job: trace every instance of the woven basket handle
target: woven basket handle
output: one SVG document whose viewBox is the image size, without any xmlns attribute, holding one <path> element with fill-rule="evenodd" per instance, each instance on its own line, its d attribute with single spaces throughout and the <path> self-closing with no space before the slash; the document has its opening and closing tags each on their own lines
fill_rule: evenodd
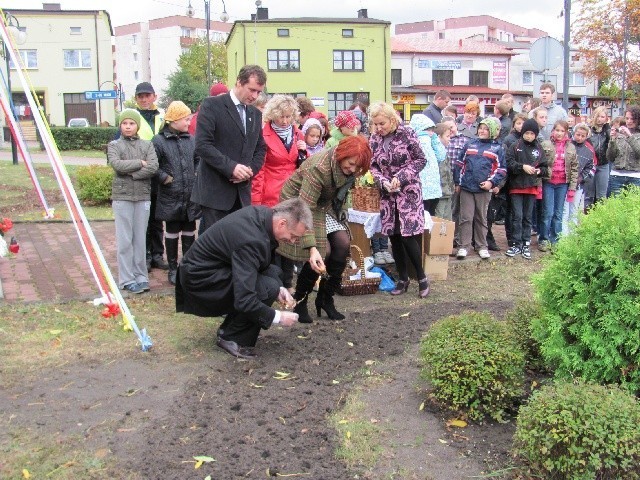
<svg viewBox="0 0 640 480">
<path fill-rule="evenodd" d="M 360 247 L 354 244 L 350 244 L 350 248 L 355 250 L 358 256 L 358 264 L 361 270 L 361 277 L 362 279 L 366 278 L 365 271 L 364 256 L 362 251 Z M 352 258 L 353 260 L 353 256 L 352 254 Z"/>
</svg>

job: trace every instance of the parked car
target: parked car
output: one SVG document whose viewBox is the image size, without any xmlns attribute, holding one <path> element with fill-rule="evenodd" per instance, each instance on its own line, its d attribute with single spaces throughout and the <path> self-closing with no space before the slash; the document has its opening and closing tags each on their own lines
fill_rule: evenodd
<svg viewBox="0 0 640 480">
<path fill-rule="evenodd" d="M 70 119 L 67 126 L 70 127 L 90 127 L 90 124 L 87 118 L 73 118 L 71 119 Z"/>
</svg>

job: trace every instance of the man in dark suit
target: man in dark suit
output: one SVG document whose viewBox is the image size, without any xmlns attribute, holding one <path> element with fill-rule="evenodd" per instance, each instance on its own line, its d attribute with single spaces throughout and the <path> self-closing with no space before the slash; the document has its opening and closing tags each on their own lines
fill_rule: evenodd
<svg viewBox="0 0 640 480">
<path fill-rule="evenodd" d="M 217 345 L 231 355 L 242 358 L 255 358 L 253 351 L 261 328 L 267 329 L 274 323 L 289 327 L 298 321 L 298 314 L 285 310 L 275 310 L 271 305 L 277 300 L 291 310 L 295 305 L 295 301 L 282 283 L 282 270 L 271 263 L 274 253 L 280 242 L 295 243 L 308 230 L 314 229 L 312 215 L 307 203 L 297 197 L 282 202 L 271 208 L 263 206 L 249 206 L 230 214 L 209 227 L 194 243 L 185 255 L 178 271 L 176 286 L 176 311 L 207 317 L 226 314 L 226 318 L 218 330 Z"/>
<path fill-rule="evenodd" d="M 262 134 L 262 113 L 251 105 L 262 91 L 266 83 L 266 75 L 263 69 L 256 65 L 247 65 L 240 70 L 234 88 L 227 94 L 206 98 L 202 103 L 197 122 L 195 155 L 200 159 L 196 180 L 190 200 L 202 206 L 203 218 L 207 228 L 234 211 L 251 204 L 251 180 L 263 166 L 266 149 Z"/>
</svg>

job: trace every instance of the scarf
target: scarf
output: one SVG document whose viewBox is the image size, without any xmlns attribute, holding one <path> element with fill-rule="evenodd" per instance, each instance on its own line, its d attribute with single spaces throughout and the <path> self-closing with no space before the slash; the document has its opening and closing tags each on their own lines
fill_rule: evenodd
<svg viewBox="0 0 640 480">
<path fill-rule="evenodd" d="M 274 131 L 280 138 L 283 142 L 285 146 L 286 146 L 288 150 L 292 142 L 293 136 L 293 127 L 294 126 L 290 125 L 286 127 L 281 127 L 277 126 L 274 122 L 271 122 L 271 126 Z"/>
</svg>

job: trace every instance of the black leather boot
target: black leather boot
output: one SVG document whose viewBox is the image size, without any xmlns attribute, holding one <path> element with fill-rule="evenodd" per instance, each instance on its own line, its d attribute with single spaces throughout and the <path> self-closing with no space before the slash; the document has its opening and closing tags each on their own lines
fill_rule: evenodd
<svg viewBox="0 0 640 480">
<path fill-rule="evenodd" d="M 179 238 L 165 238 L 165 245 L 166 253 L 168 261 L 168 280 L 172 285 L 176 285 L 176 279 L 178 264 L 178 248 Z"/>
<path fill-rule="evenodd" d="M 305 262 L 299 274 L 297 279 L 295 292 L 293 298 L 298 302 L 293 311 L 299 315 L 298 322 L 301 323 L 312 323 L 313 321 L 309 314 L 307 305 L 309 292 L 310 294 L 318 277 L 318 273 L 314 272 L 309 263 Z"/>
<path fill-rule="evenodd" d="M 329 319 L 334 320 L 341 320 L 346 319 L 344 315 L 337 311 L 334 302 L 333 297 L 340 285 L 345 265 L 345 262 L 336 262 L 328 259 L 326 262 L 327 272 L 329 276 L 328 279 L 323 278 L 321 281 L 315 303 L 317 314 L 320 318 L 322 309 L 326 312 Z"/>
</svg>

